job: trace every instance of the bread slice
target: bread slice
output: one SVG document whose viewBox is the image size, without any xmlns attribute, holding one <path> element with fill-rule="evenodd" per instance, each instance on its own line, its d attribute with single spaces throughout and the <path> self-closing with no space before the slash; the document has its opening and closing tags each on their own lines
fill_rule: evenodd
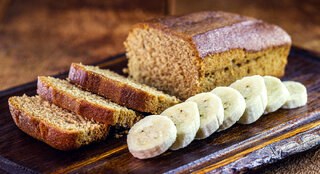
<svg viewBox="0 0 320 174">
<path fill-rule="evenodd" d="M 80 146 L 89 144 L 89 143 L 103 139 L 108 135 L 108 126 L 104 124 L 95 122 L 95 121 L 68 111 L 50 103 L 38 96 L 29 97 L 25 95 L 20 97 L 16 96 L 9 98 L 9 108 L 13 119 L 16 125 L 23 131 L 33 137 L 48 144 L 54 148 L 61 150 L 70 150 L 79 148 Z"/>
<path fill-rule="evenodd" d="M 131 127 L 134 123 L 140 119 L 141 115 L 132 110 L 126 108 L 110 101 L 102 97 L 83 90 L 65 80 L 59 79 L 57 78 L 40 76 L 38 79 L 38 87 L 37 92 L 40 96 L 49 101 L 63 108 L 67 109 L 76 113 L 83 116 L 94 119 L 96 121 L 105 123 L 109 125 L 119 125 L 125 127 Z"/>
<path fill-rule="evenodd" d="M 249 17 L 218 11 L 208 11 L 206 12 L 199 12 L 178 16 L 170 16 L 151 20 L 139 23 L 132 27 L 125 43 L 129 75 L 138 82 L 152 86 L 169 94 L 174 95 L 182 99 L 186 99 L 198 93 L 210 91 L 217 86 L 228 86 L 233 82 L 246 76 L 259 75 L 267 75 L 279 77 L 283 76 L 291 44 L 291 38 L 284 30 L 277 26 Z"/>
<path fill-rule="evenodd" d="M 118 74 L 109 70 L 104 69 L 94 66 L 87 66 L 80 64 L 72 63 L 69 73 L 69 77 L 70 82 L 76 84 L 85 89 L 92 92 L 103 96 L 119 104 L 135 110 L 143 112 L 147 112 L 155 114 L 159 114 L 167 108 L 180 102 L 176 97 L 168 95 L 156 89 L 139 83 Z"/>
</svg>

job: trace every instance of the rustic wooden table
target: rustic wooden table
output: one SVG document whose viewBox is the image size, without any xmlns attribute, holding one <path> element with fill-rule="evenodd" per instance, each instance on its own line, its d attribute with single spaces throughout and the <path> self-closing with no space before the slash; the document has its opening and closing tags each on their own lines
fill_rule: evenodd
<svg viewBox="0 0 320 174">
<path fill-rule="evenodd" d="M 240 1 L 222 0 L 211 1 L 207 0 L 187 1 L 178 0 L 150 2 L 141 0 L 125 1 L 81 1 L 81 4 L 77 1 L 58 2 L 51 0 L 38 1 L 32 0 L 25 1 L 11 0 L 2 0 L 0 4 L 0 86 L 0 90 L 2 90 L 34 80 L 39 75 L 51 75 L 68 70 L 71 62 L 93 63 L 101 60 L 109 56 L 124 52 L 123 42 L 131 25 L 139 21 L 167 14 L 177 14 L 201 10 L 223 10 L 256 17 L 281 26 L 292 36 L 294 45 L 311 50 L 320 56 L 320 20 L 319 1 L 314 0 L 302 1 L 295 0 L 291 1 L 282 0 L 262 1 L 254 1 L 244 0 Z M 268 166 L 259 172 L 263 173 L 300 173 L 305 172 L 316 173 L 320 171 L 320 149 L 314 149 L 307 152 L 294 156 L 275 164 Z"/>
</svg>

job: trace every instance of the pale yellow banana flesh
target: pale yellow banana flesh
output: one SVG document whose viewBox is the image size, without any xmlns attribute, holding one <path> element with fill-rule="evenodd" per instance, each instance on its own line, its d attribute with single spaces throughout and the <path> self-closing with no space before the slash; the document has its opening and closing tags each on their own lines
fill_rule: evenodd
<svg viewBox="0 0 320 174">
<path fill-rule="evenodd" d="M 191 143 L 193 141 L 200 126 L 200 118 L 198 108 L 196 103 L 194 102 L 185 102 L 178 104 L 171 107 L 167 109 L 160 114 L 166 116 L 171 119 L 174 123 L 177 129 L 177 138 L 176 140 L 170 148 L 172 150 L 176 150 L 185 147 Z"/>
<path fill-rule="evenodd" d="M 225 130 L 233 125 L 240 119 L 244 112 L 246 107 L 245 101 L 242 95 L 236 90 L 232 88 L 228 87 L 218 87 L 211 91 L 211 92 L 217 95 L 221 100 L 223 105 L 224 111 L 224 119 L 218 130 L 219 131 Z"/>
<path fill-rule="evenodd" d="M 267 105 L 267 92 L 264 80 L 261 76 L 257 75 L 253 75 L 255 76 L 245 77 L 240 80 L 238 80 L 229 86 L 239 91 L 244 98 L 246 102 L 246 107 L 245 111 L 243 115 L 238 122 L 238 123 L 245 124 L 250 124 L 254 122 L 260 118 L 264 112 Z"/>
<path fill-rule="evenodd" d="M 263 76 L 267 91 L 268 101 L 264 114 L 270 113 L 275 111 L 282 107 L 288 99 L 290 94 L 289 93 L 289 92 L 285 86 L 281 81 L 281 80 L 275 77 L 271 76 Z"/>
<path fill-rule="evenodd" d="M 127 139 L 128 148 L 131 154 L 135 157 L 141 159 L 145 159 L 154 157 L 159 155 L 163 153 L 170 148 L 176 139 L 177 131 L 172 120 L 164 116 L 156 115 L 152 115 L 144 118 L 135 124 L 130 130 L 128 134 Z"/>
<path fill-rule="evenodd" d="M 302 84 L 298 82 L 290 81 L 286 81 L 282 83 L 286 86 L 290 94 L 287 101 L 285 103 L 282 107 L 282 108 L 287 109 L 291 109 L 299 107 L 306 105 L 307 101 L 307 92 L 306 87 Z"/>
<path fill-rule="evenodd" d="M 222 124 L 224 115 L 223 106 L 220 98 L 214 94 L 209 92 L 205 93 L 201 93 L 191 97 L 185 101 L 187 101 L 187 102 L 191 101 L 197 103 L 198 109 L 199 109 L 200 119 L 200 127 L 197 133 L 195 138 L 198 139 L 202 139 L 206 138 L 212 134 L 219 128 L 220 124 Z"/>
</svg>

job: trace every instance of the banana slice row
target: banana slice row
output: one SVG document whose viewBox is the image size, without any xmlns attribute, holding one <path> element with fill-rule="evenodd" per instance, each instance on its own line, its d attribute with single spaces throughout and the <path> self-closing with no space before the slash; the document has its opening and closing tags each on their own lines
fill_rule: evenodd
<svg viewBox="0 0 320 174">
<path fill-rule="evenodd" d="M 263 114 L 267 114 L 278 110 L 279 108 L 290 109 L 303 106 L 307 103 L 307 90 L 301 83 L 290 81 L 282 82 L 277 77 L 253 75 L 255 76 L 245 77 L 232 83 L 229 87 L 218 87 L 209 92 L 201 93 L 191 97 L 184 102 L 173 106 L 165 110 L 159 115 L 154 115 L 148 116 L 138 122 L 130 130 L 127 139 L 128 148 L 134 157 L 141 159 L 151 158 L 164 153 L 167 149 L 176 150 L 186 147 L 195 139 L 203 139 L 208 137 L 217 131 L 222 131 L 229 128 L 236 123 L 245 124 L 251 124 L 260 118 Z"/>
</svg>

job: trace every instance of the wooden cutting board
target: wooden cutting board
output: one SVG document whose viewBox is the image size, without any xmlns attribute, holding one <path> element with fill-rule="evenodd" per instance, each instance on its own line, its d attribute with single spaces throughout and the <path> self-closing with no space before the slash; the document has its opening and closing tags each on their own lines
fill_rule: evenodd
<svg viewBox="0 0 320 174">
<path fill-rule="evenodd" d="M 309 52 L 294 47 L 289 55 L 285 76 L 282 80 L 293 80 L 301 82 L 308 88 L 308 102 L 306 106 L 290 110 L 281 110 L 264 116 L 254 123 L 249 125 L 235 125 L 228 130 L 216 133 L 204 140 L 196 140 L 187 147 L 177 151 L 169 151 L 158 157 L 146 160 L 135 159 L 128 151 L 126 144 L 126 137 L 117 139 L 111 134 L 105 141 L 93 144 L 74 151 L 65 152 L 54 149 L 44 143 L 32 138 L 21 131 L 16 127 L 9 113 L 7 101 L 10 96 L 26 94 L 31 95 L 36 94 L 36 81 L 4 91 L 0 92 L 0 172 L 17 173 L 80 173 L 88 172 L 93 173 L 161 173 L 166 172 L 170 173 L 223 172 L 232 173 L 253 170 L 264 165 L 269 164 L 293 154 L 307 150 L 320 145 L 320 58 Z M 120 73 L 127 63 L 125 55 L 118 55 L 96 64 Z M 66 74 L 60 74 L 59 77 L 65 77 Z"/>
</svg>

